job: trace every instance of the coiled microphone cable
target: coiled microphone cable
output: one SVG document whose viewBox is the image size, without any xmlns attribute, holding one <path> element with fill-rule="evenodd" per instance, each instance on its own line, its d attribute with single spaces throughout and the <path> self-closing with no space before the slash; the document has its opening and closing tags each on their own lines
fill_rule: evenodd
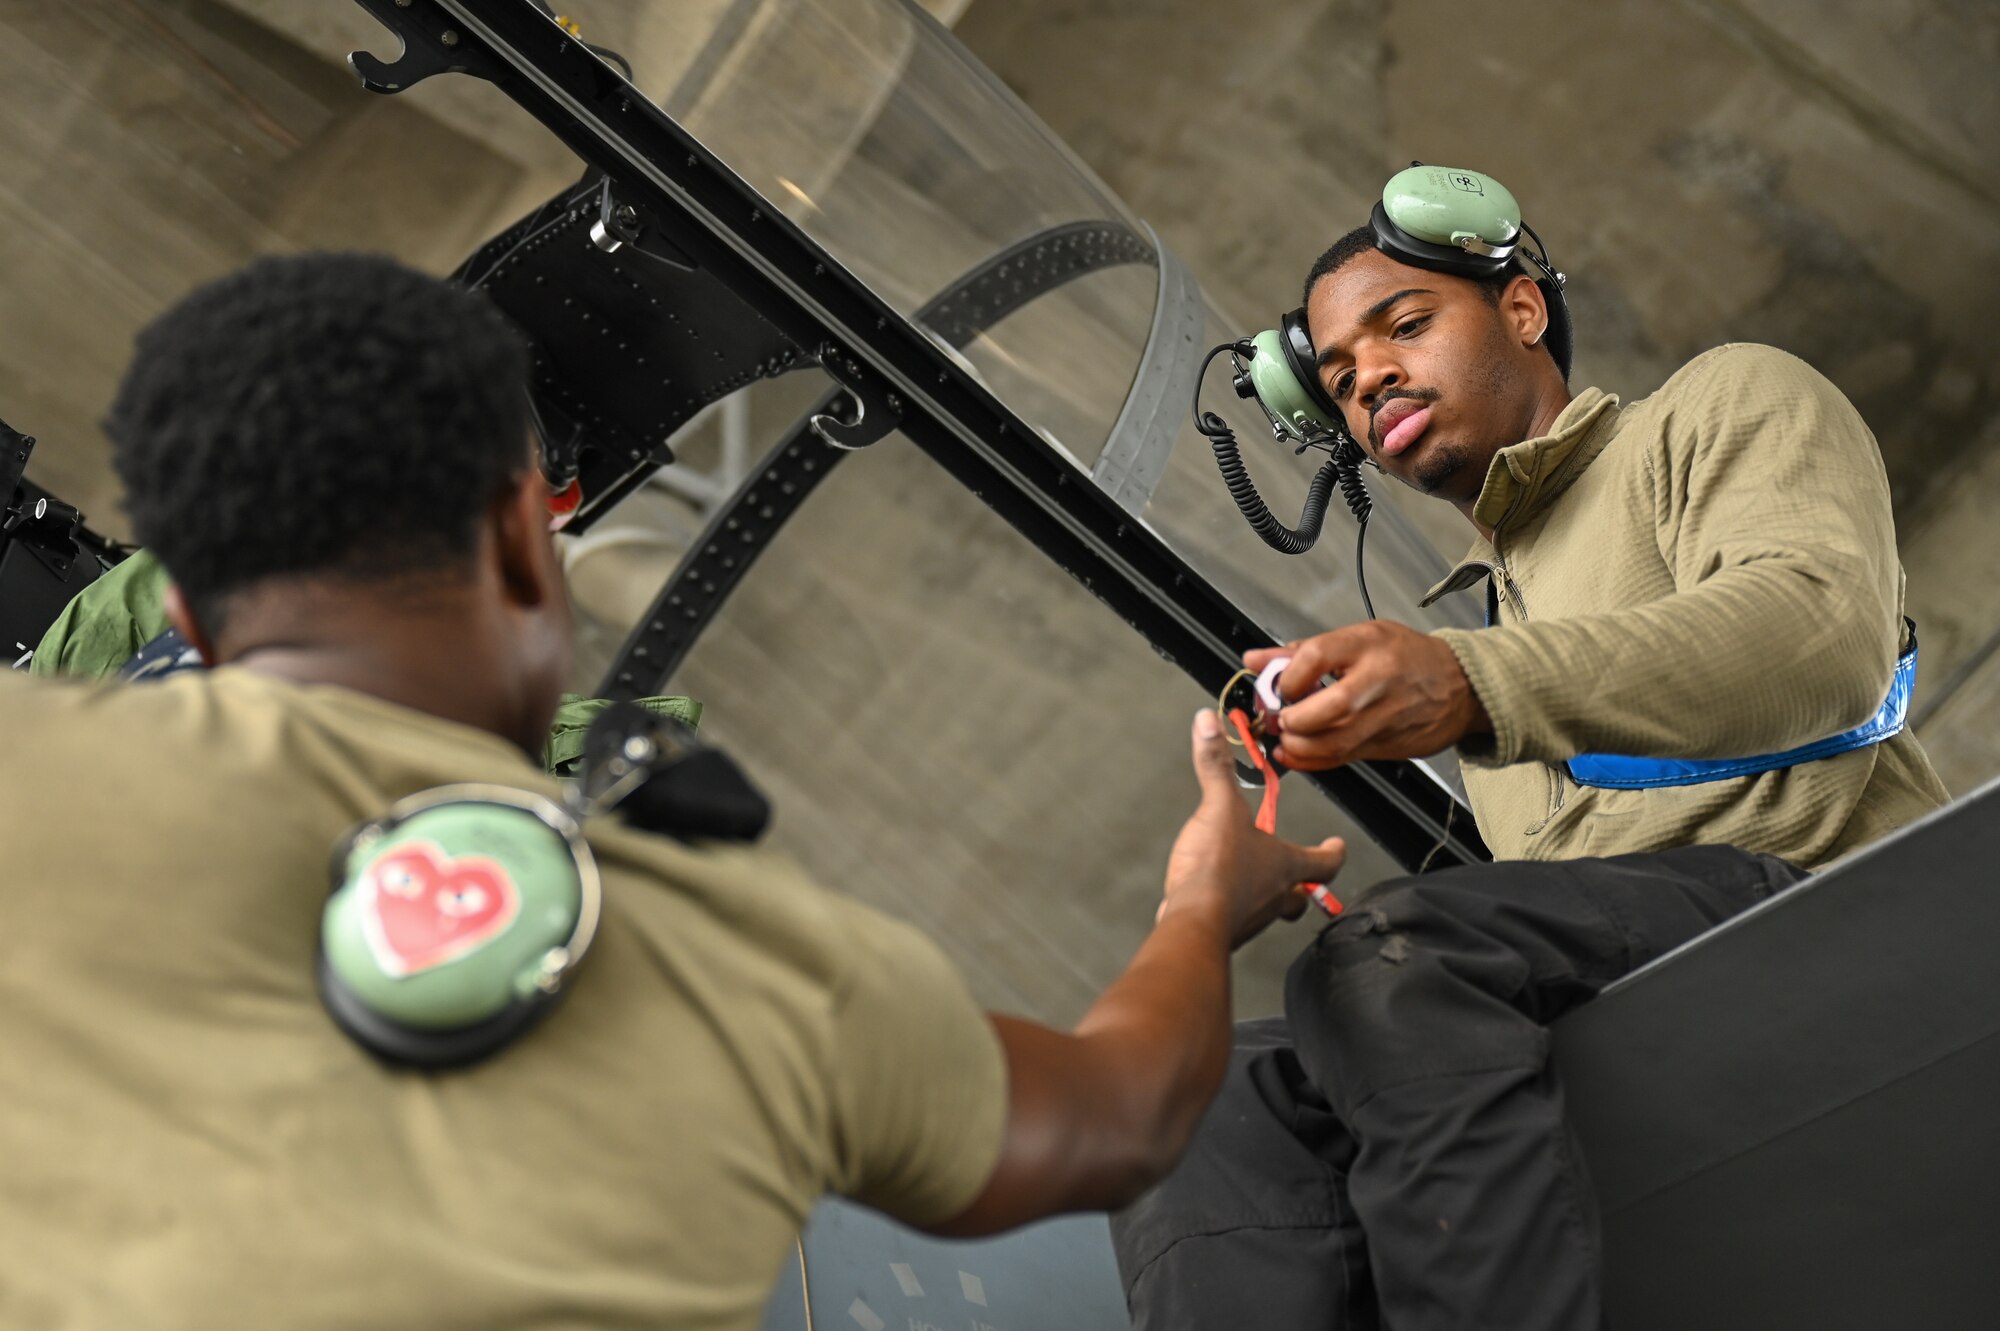
<svg viewBox="0 0 2000 1331">
<path fill-rule="evenodd" d="M 1325 448 L 1330 457 L 1312 479 L 1297 528 L 1287 527 L 1269 508 L 1250 477 L 1234 433 L 1218 414 L 1200 410 L 1201 383 L 1214 359 L 1227 351 L 1241 376 L 1243 356 L 1256 354 L 1250 341 L 1218 344 L 1208 352 L 1197 375 L 1193 406 L 1194 426 L 1210 443 L 1227 490 L 1250 526 L 1269 547 L 1288 555 L 1300 555 L 1313 547 L 1321 534 L 1329 501 L 1336 486 L 1357 522 L 1356 581 L 1369 620 L 1376 618 L 1365 582 L 1364 563 L 1365 536 L 1373 505 L 1360 472 L 1361 454 L 1352 439 L 1343 434 L 1309 436 L 1296 447 L 1295 453 L 1310 447 Z"/>
</svg>

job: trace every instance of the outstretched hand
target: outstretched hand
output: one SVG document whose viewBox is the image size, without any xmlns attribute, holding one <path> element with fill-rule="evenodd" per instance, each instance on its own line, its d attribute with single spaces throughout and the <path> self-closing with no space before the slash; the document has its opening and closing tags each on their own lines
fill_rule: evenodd
<svg viewBox="0 0 2000 1331">
<path fill-rule="evenodd" d="M 1205 712 L 1194 725 L 1193 748 L 1202 801 L 1173 846 L 1160 922 L 1121 976 L 1101 995 L 1070 1034 L 1015 1017 L 995 1016 L 991 1020 L 1007 1061 L 1008 1117 L 997 1163 L 978 1197 L 960 1215 L 928 1226 L 935 1232 L 961 1236 L 985 1234 L 1065 1211 L 1122 1209 L 1165 1175 L 1179 1159 L 1223 1077 L 1231 1049 L 1230 965 L 1221 943 L 1241 944 L 1281 915 L 1297 916 L 1307 906 L 1300 884 L 1333 878 L 1345 855 L 1337 838 L 1311 850 L 1258 832 L 1234 779 L 1231 752 L 1213 712 Z"/>
<path fill-rule="evenodd" d="M 1244 656 L 1246 670 L 1260 671 L 1273 659 L 1290 655 L 1291 663 L 1277 681 L 1277 692 L 1287 703 L 1270 722 L 1282 737 L 1278 755 L 1289 768 L 1317 771 L 1357 760 L 1418 758 L 1435 754 L 1471 734 L 1491 731 L 1491 720 L 1446 641 L 1394 622 L 1377 620 L 1333 630 L 1283 647 L 1253 651 Z M 1319 681 L 1329 674 L 1338 677 L 1323 688 Z"/>
<path fill-rule="evenodd" d="M 1236 782 L 1233 757 L 1214 711 L 1206 709 L 1195 718 L 1193 741 L 1194 768 L 1201 787 L 1201 803 L 1180 832 L 1170 855 L 1159 919 L 1181 909 L 1223 911 L 1232 946 L 1240 946 L 1278 918 L 1297 919 L 1309 902 L 1302 885 L 1332 880 L 1345 859 L 1344 841 L 1332 837 L 1316 848 L 1301 847 L 1258 831 Z"/>
</svg>

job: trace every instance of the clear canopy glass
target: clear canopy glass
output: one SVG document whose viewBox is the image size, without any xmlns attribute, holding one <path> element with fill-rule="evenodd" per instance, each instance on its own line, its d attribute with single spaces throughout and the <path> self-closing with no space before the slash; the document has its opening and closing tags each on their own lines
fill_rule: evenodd
<svg viewBox="0 0 2000 1331">
<path fill-rule="evenodd" d="M 1000 83 L 915 4 L 883 0 L 745 0 L 696 19 L 677 3 L 610 4 L 576 7 L 588 39 L 623 46 L 637 85 L 884 299 L 910 317 L 996 255 L 1066 228 L 1095 223 L 1128 234 L 1144 262 L 1117 262 L 1065 282 L 1024 271 L 1023 281 L 1046 289 L 962 348 L 962 354 L 997 396 L 1090 469 L 1142 373 L 1182 378 L 1209 345 L 1252 332 L 1194 292 L 1164 331 L 1178 340 L 1147 355 L 1163 289 L 1154 235 Z M 1280 556 L 1261 543 L 1231 503 L 1186 403 L 1177 402 L 1148 448 L 1166 456 L 1165 473 L 1141 516 L 1281 638 L 1362 617 L 1353 582 L 1353 527 L 1337 502 L 1321 545 L 1303 557 Z M 1230 393 L 1226 372 L 1215 371 L 1203 401 L 1236 429 L 1247 459 L 1280 516 L 1294 523 L 1321 453 L 1298 458 L 1274 443 L 1262 414 Z M 1379 612 L 1422 622 L 1415 602 L 1446 566 L 1390 503 L 1376 508 L 1371 589 Z"/>
<path fill-rule="evenodd" d="M 1057 1020 L 1075 1015 L 1148 927 L 1169 842 L 1193 800 L 1185 731 L 1201 691 L 899 435 L 847 461 L 780 535 L 668 686 L 704 699 L 707 726 L 777 797 L 776 841 L 826 880 L 919 922 L 948 946 L 988 1002 Z M 577 178 L 576 158 L 488 84 L 439 76 L 391 98 L 364 93 L 342 62 L 352 48 L 393 54 L 394 41 L 358 6 L 319 0 L 80 0 L 0 15 L 0 207 L 11 241 L 0 255 L 0 417 L 42 438 L 31 473 L 115 534 L 124 530 L 97 426 L 138 328 L 189 288 L 261 254 L 319 247 L 384 250 L 438 274 Z M 1350 519 L 1336 507 L 1315 550 L 1290 558 L 1263 547 L 1232 505 L 1178 388 L 1157 421 L 1133 426 L 1130 407 L 1217 342 L 1255 330 L 1166 281 L 1153 234 L 920 8 L 893 0 L 572 0 L 583 38 L 629 59 L 636 83 L 897 310 L 915 318 L 963 279 L 1011 253 L 1031 258 L 993 279 L 1009 299 L 954 354 L 1088 474 L 1114 439 L 1157 463 L 1158 481 L 1134 503 L 1140 518 L 1280 639 L 1358 619 Z M 617 554 L 572 552 L 585 608 L 583 686 L 720 496 L 687 471 L 717 456 L 710 423 L 682 440 L 684 462 L 606 521 L 637 543 Z M 1378 612 L 1415 624 L 1443 622 L 1415 601 L 1443 565 L 1378 487 L 1367 566 Z M 1203 401 L 1230 421 L 1274 510 L 1295 516 L 1317 458 L 1294 458 L 1216 371 Z M 1390 863 L 1307 784 L 1288 781 L 1283 828 L 1301 839 L 1349 835 L 1355 882 L 1388 874 Z M 754 456 L 824 384 L 797 374 L 745 390 L 732 420 Z M 1242 1011 L 1270 1010 L 1297 935 L 1276 935 L 1245 960 Z M 1074 236 L 1104 248 L 1085 263 L 1038 242 Z M 965 320 L 921 319 L 942 340 Z"/>
</svg>

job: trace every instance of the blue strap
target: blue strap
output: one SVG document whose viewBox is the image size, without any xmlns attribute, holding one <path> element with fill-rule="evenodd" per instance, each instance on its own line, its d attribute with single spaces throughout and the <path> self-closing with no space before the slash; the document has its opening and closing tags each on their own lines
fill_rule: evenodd
<svg viewBox="0 0 2000 1331">
<path fill-rule="evenodd" d="M 1580 755 L 1567 763 L 1570 775 L 1579 785 L 1620 789 L 1639 789 L 1700 784 L 1795 766 L 1873 745 L 1894 736 L 1904 728 L 1915 682 L 1917 651 L 1915 625 L 1911 623 L 1908 648 L 1899 657 L 1889 694 L 1875 716 L 1857 728 L 1780 753 L 1744 758 L 1694 760 L 1599 754 Z"/>
</svg>

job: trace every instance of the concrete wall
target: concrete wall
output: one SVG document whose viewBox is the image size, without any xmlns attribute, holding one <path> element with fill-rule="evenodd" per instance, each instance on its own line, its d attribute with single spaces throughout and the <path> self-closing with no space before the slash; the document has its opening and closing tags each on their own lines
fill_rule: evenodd
<svg viewBox="0 0 2000 1331">
<path fill-rule="evenodd" d="M 1254 328 L 1298 302 L 1300 278 L 1319 248 L 1363 220 L 1385 177 L 1414 158 L 1482 168 L 1507 181 L 1567 272 L 1579 339 L 1576 380 L 1637 398 L 1698 351 L 1732 339 L 1774 343 L 1807 359 L 1847 391 L 1879 436 L 1895 490 L 1912 613 L 1922 626 L 1921 733 L 1949 784 L 1961 792 L 2000 771 L 2000 661 L 1992 658 L 2000 617 L 2000 543 L 1986 514 L 2000 499 L 2000 323 L 2000 78 L 2000 8 L 1973 0 L 1906 0 L 1866 6 L 1811 0 L 1555 0 L 1498 12 L 1435 0 L 1310 0 L 1226 6 L 1195 0 L 978 0 L 955 31 L 1184 256 L 1220 302 Z M 1464 543 L 1450 514 L 1430 528 L 1444 549 Z"/>
<path fill-rule="evenodd" d="M 485 138 L 425 109 L 419 94 L 388 99 L 364 94 L 339 59 L 352 44 L 389 48 L 382 29 L 354 5 L 318 6 L 301 41 L 257 21 L 269 3 L 230 8 L 208 0 L 81 0 L 54 8 L 0 4 L 0 219 L 9 240 L 0 250 L 0 417 L 41 439 L 30 475 L 84 510 L 96 528 L 119 536 L 127 531 L 99 424 L 139 329 L 192 287 L 267 253 L 326 246 L 386 251 L 427 270 L 446 273 L 483 239 L 575 175 L 574 161 L 523 115 L 510 151 L 491 121 L 511 110 L 489 97 Z"/>
</svg>

